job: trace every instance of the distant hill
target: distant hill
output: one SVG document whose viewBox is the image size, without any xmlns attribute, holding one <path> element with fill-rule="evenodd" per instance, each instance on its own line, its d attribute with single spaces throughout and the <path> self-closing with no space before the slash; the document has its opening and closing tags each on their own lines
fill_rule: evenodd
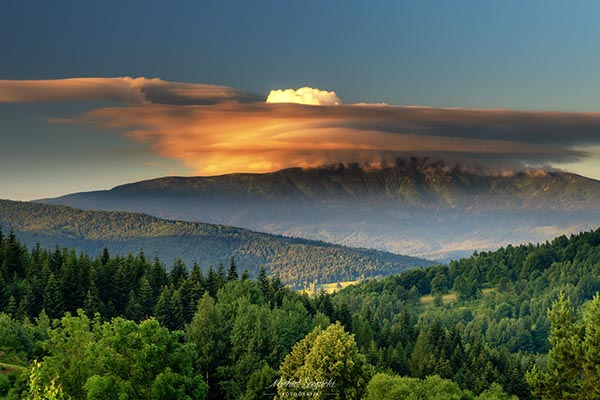
<svg viewBox="0 0 600 400">
<path fill-rule="evenodd" d="M 397 161 L 395 165 L 367 170 L 355 165 L 308 169 L 293 168 L 266 174 L 234 174 L 210 177 L 167 177 L 119 186 L 110 190 L 75 194 L 40 201 L 86 209 L 116 210 L 141 212 L 163 218 L 233 225 L 259 231 L 320 240 L 351 246 L 376 248 L 397 253 L 444 259 L 470 254 L 474 250 L 486 250 L 509 244 L 544 241 L 556 236 L 591 229 L 600 224 L 600 182 L 573 174 L 558 172 L 520 172 L 501 175 L 443 162 L 412 158 Z"/>
<path fill-rule="evenodd" d="M 38 242 L 44 247 L 72 247 L 92 254 L 98 254 L 106 246 L 116 254 L 139 253 L 142 249 L 147 256 L 159 255 L 164 262 L 180 258 L 189 264 L 197 260 L 206 271 L 209 265 L 216 266 L 221 262 L 227 264 L 233 255 L 240 269 L 247 269 L 254 275 L 262 265 L 272 272 L 278 272 L 284 282 L 304 285 L 314 281 L 331 282 L 395 273 L 414 267 L 432 265 L 430 261 L 367 249 L 354 249 L 322 242 L 265 234 L 228 226 L 165 220 L 142 214 L 118 212 L 84 211 L 67 207 L 34 203 L 0 200 L 0 225 L 6 231 L 12 228 L 20 239 L 31 246 Z"/>
</svg>

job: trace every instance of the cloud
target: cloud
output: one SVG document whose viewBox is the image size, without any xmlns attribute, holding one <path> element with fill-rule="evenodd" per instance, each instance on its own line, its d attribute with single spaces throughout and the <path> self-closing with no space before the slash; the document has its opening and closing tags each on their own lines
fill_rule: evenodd
<svg viewBox="0 0 600 400">
<path fill-rule="evenodd" d="M 589 158 L 588 147 L 600 145 L 600 113 L 529 112 L 506 110 L 449 109 L 426 107 L 401 107 L 382 104 L 342 104 L 334 92 L 325 92 L 317 89 L 272 91 L 267 100 L 229 87 L 201 84 L 179 83 L 147 78 L 79 78 L 51 81 L 0 81 L 0 101 L 10 102 L 106 100 L 120 102 L 121 106 L 97 108 L 74 118 L 52 118 L 47 121 L 55 123 L 88 124 L 122 132 L 129 140 L 143 143 L 158 156 L 179 160 L 199 175 L 211 175 L 235 172 L 267 172 L 289 167 L 315 167 L 327 164 L 358 162 L 363 164 L 376 165 L 407 156 L 429 156 L 467 163 L 492 166 L 497 170 L 525 165 L 530 166 L 558 165 Z M 302 104 L 272 102 L 272 96 L 277 100 L 302 98 Z M 305 104 L 319 100 L 323 104 L 309 107 Z"/>
<path fill-rule="evenodd" d="M 594 134 L 600 127 L 600 115 L 545 113 L 532 113 L 498 110 L 451 110 L 428 108 L 353 105 L 309 107 L 302 105 L 229 102 L 203 106 L 141 105 L 97 109 L 69 122 L 91 124 L 124 131 L 129 139 L 148 144 L 151 150 L 161 156 L 180 160 L 197 174 L 210 175 L 234 172 L 267 172 L 289 167 L 315 167 L 327 164 L 355 162 L 372 165 L 406 156 L 423 155 L 493 165 L 496 169 L 517 164 L 540 165 L 557 162 L 566 162 L 585 157 L 584 151 L 574 149 L 571 145 L 591 140 L 600 141 Z M 569 132 L 569 140 L 565 140 L 563 132 Z"/>
<path fill-rule="evenodd" d="M 341 105 L 342 101 L 334 91 L 326 91 L 309 87 L 302 87 L 298 89 L 271 90 L 266 100 L 266 103 L 293 103 L 309 105 Z"/>
<path fill-rule="evenodd" d="M 148 79 L 143 77 L 135 78 L 128 77 L 106 78 L 77 78 L 50 80 L 0 80 L 0 103 L 62 102 L 67 101 L 112 101 L 128 104 L 212 104 L 224 101 L 259 101 L 258 96 L 247 93 L 223 86 L 204 84 L 170 82 L 155 78 Z"/>
</svg>

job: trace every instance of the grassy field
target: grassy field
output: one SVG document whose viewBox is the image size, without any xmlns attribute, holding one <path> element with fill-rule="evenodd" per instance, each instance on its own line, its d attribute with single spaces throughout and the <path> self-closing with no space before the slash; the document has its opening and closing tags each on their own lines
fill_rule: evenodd
<svg viewBox="0 0 600 400">
<path fill-rule="evenodd" d="M 349 286 L 357 284 L 361 282 L 361 280 L 356 280 L 352 281 L 345 281 L 330 283 L 319 284 L 313 287 L 302 290 L 307 293 L 311 296 L 323 290 L 327 293 L 330 294 L 338 291 Z"/>
<path fill-rule="evenodd" d="M 450 294 L 443 295 L 443 300 L 444 304 L 445 304 L 456 301 L 457 297 L 456 293 L 448 293 Z M 428 304 L 432 303 L 434 299 L 434 295 L 425 295 L 427 296 L 422 296 L 420 300 L 422 304 Z"/>
<path fill-rule="evenodd" d="M 443 296 L 443 303 L 446 304 L 453 302 L 457 300 L 457 294 L 453 292 L 451 292 Z M 434 297 L 433 295 L 426 295 L 421 297 L 420 301 L 424 304 L 428 304 L 433 303 Z M 482 289 L 482 294 L 485 295 L 492 293 L 495 289 L 491 288 L 485 288 L 487 289 Z"/>
</svg>

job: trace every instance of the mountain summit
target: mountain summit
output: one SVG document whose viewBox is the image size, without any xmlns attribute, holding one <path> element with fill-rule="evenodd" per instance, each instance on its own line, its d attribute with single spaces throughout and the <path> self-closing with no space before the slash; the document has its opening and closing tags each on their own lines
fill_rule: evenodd
<svg viewBox="0 0 600 400">
<path fill-rule="evenodd" d="M 514 243 L 529 241 L 543 241 L 555 236 L 592 228 L 600 224 L 600 182 L 570 173 L 551 171 L 524 171 L 497 173 L 440 161 L 411 158 L 378 168 L 362 168 L 358 164 L 310 169 L 293 168 L 265 174 L 235 174 L 207 177 L 167 177 L 123 185 L 106 191 L 79 193 L 40 201 L 86 209 L 142 212 L 163 218 L 235 225 L 255 230 L 322 240 L 353 246 L 372 247 L 393 252 L 438 258 L 446 258 Z"/>
</svg>

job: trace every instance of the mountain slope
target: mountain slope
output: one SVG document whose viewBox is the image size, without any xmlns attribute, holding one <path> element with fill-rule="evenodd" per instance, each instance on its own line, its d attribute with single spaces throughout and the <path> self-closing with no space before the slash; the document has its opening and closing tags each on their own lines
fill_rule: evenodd
<svg viewBox="0 0 600 400">
<path fill-rule="evenodd" d="M 206 269 L 210 265 L 216 266 L 220 262 L 227 263 L 230 256 L 235 256 L 238 265 L 255 274 L 263 264 L 268 270 L 279 272 L 282 280 L 288 283 L 307 283 L 317 280 L 325 282 L 356 279 L 361 276 L 384 275 L 413 267 L 431 265 L 430 261 L 367 249 L 354 249 L 326 243 L 253 232 L 248 230 L 227 226 L 164 220 L 146 215 L 121 212 L 84 211 L 67 207 L 43 204 L 0 200 L 0 224 L 5 230 L 10 228 L 27 244 L 32 245 L 38 242 L 44 247 L 59 245 L 97 254 L 106 246 L 118 254 L 137 253 L 142 249 L 149 256 L 158 255 L 164 260 L 182 259 L 189 264 L 197 260 Z"/>
<path fill-rule="evenodd" d="M 41 201 L 87 209 L 118 210 L 142 212 L 164 218 L 227 224 L 268 232 L 328 241 L 351 246 L 373 247 L 398 253 L 445 258 L 513 243 L 543 241 L 564 233 L 570 233 L 593 228 L 600 223 L 600 182 L 572 174 L 557 172 L 522 172 L 503 176 L 440 162 L 433 162 L 422 159 L 410 159 L 379 169 L 366 170 L 355 166 L 303 170 L 298 168 L 266 174 L 235 174 L 212 177 L 168 177 L 124 185 L 107 191 L 80 193 Z"/>
</svg>

